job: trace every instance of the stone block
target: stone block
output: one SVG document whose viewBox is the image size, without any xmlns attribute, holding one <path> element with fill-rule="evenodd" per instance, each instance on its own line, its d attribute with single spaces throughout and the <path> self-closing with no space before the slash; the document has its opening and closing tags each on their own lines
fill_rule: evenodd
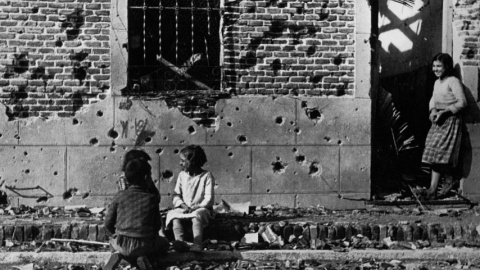
<svg viewBox="0 0 480 270">
<path fill-rule="evenodd" d="M 345 227 L 342 225 L 337 225 L 333 228 L 335 228 L 335 240 L 337 240 L 345 238 L 346 232 Z"/>
<path fill-rule="evenodd" d="M 80 236 L 80 224 L 73 224 L 72 227 L 71 234 L 71 238 L 74 239 L 80 239 L 79 234 Z"/>
<path fill-rule="evenodd" d="M 403 225 L 402 227 L 404 235 L 404 241 L 413 241 L 413 230 L 412 226 L 408 225 Z"/>
<path fill-rule="evenodd" d="M 306 207 L 314 205 L 315 206 L 323 206 L 329 209 L 339 210 L 340 209 L 357 209 L 365 207 L 365 203 L 361 201 L 344 200 L 335 194 L 298 194 L 296 197 L 296 207 Z M 341 194 L 345 197 L 360 198 L 369 198 L 369 194 L 363 193 L 345 193 L 347 194 Z"/>
<path fill-rule="evenodd" d="M 345 231 L 345 238 L 349 241 L 352 237 L 352 236 L 356 235 L 356 231 L 353 225 L 352 227 L 352 224 L 348 224 L 347 226 L 346 224 Z"/>
<path fill-rule="evenodd" d="M 53 238 L 61 239 L 62 237 L 62 229 L 61 231 L 62 226 L 59 224 L 55 224 L 53 227 Z"/>
<path fill-rule="evenodd" d="M 187 145 L 194 144 L 205 145 L 207 133 L 206 129 L 198 125 L 190 118 L 184 115 L 175 107 L 169 108 L 164 101 L 157 100 L 151 101 L 130 100 L 126 98 L 115 97 L 115 116 L 114 129 L 118 136 L 114 143 L 123 146 L 151 146 L 172 145 L 181 148 Z"/>
<path fill-rule="evenodd" d="M 393 242 L 397 240 L 396 236 L 397 238 L 397 227 L 393 225 L 388 225 L 387 228 L 387 236 L 391 238 Z"/>
<path fill-rule="evenodd" d="M 324 145 L 328 146 L 351 145 L 370 145 L 371 131 L 370 129 L 371 103 L 370 99 L 338 99 L 316 98 L 309 97 L 306 101 L 298 101 L 297 110 L 298 126 L 299 130 L 296 141 L 300 145 Z"/>
<path fill-rule="evenodd" d="M 405 238 L 404 232 L 402 226 L 398 226 L 397 228 L 396 237 L 396 241 L 406 241 L 404 240 Z"/>
<path fill-rule="evenodd" d="M 314 225 L 309 226 L 310 234 L 310 248 L 312 249 L 316 249 L 317 245 L 318 235 L 318 227 L 315 223 Z"/>
<path fill-rule="evenodd" d="M 70 239 L 71 237 L 71 225 L 69 224 L 62 224 L 61 229 L 61 238 L 64 239 Z"/>
<path fill-rule="evenodd" d="M 326 240 L 328 236 L 328 227 L 324 225 L 319 225 L 319 228 L 318 239 L 322 240 Z"/>
<path fill-rule="evenodd" d="M 356 16 L 355 25 L 355 33 L 358 34 L 370 34 L 371 32 L 371 17 L 372 13 L 371 8 L 368 2 L 356 1 L 355 4 L 355 14 L 361 14 L 361 16 Z M 360 42 L 365 43 L 361 40 L 355 39 L 358 41 L 356 42 Z M 369 62 L 365 62 L 363 68 L 367 64 L 369 64 Z"/>
<path fill-rule="evenodd" d="M 88 240 L 89 229 L 89 225 L 87 224 L 80 224 L 79 227 L 79 236 L 78 234 L 79 239 L 86 240 Z"/>
<path fill-rule="evenodd" d="M 47 241 L 53 238 L 54 236 L 54 234 L 53 225 L 43 225 L 42 230 L 42 239 L 43 241 Z"/>
<path fill-rule="evenodd" d="M 462 224 L 458 223 L 455 223 L 453 226 L 453 231 L 454 239 L 458 240 L 461 239 L 462 239 L 463 235 L 463 231 Z"/>
<path fill-rule="evenodd" d="M 24 226 L 18 225 L 16 225 L 14 231 L 13 235 L 13 239 L 14 241 L 23 242 L 25 238 L 24 237 Z"/>
<path fill-rule="evenodd" d="M 25 225 L 24 228 L 24 239 L 26 242 L 30 242 L 35 239 L 33 237 L 33 232 L 32 230 L 33 226 L 31 225 Z"/>
<path fill-rule="evenodd" d="M 436 242 L 440 239 L 439 238 L 438 224 L 434 224 L 431 223 L 427 224 L 428 236 L 428 237 L 431 242 Z"/>
<path fill-rule="evenodd" d="M 335 226 L 331 225 L 333 226 L 329 226 L 328 229 L 327 239 L 332 240 L 333 240 L 337 239 L 336 235 L 337 231 L 336 232 Z"/>
<path fill-rule="evenodd" d="M 64 132 L 66 137 L 66 144 L 69 146 L 91 146 L 92 148 L 100 146 L 110 146 L 116 142 L 110 131 L 114 123 L 114 116 L 113 99 L 107 98 L 89 106 L 85 109 L 78 112 L 76 114 L 73 118 L 66 119 Z"/>
<path fill-rule="evenodd" d="M 38 241 L 42 241 L 42 232 L 41 227 L 42 229 L 41 225 L 35 225 L 33 226 L 32 227 L 32 239 Z"/>
<path fill-rule="evenodd" d="M 65 147 L 49 146 L 42 147 L 22 146 L 10 147 L 6 146 L 1 149 L 0 161 L 3 165 L 0 171 L 1 178 L 6 180 L 6 185 L 13 186 L 20 188 L 33 188 L 38 186 L 43 189 L 23 190 L 16 191 L 22 195 L 33 196 L 61 195 L 64 191 L 65 171 Z M 15 194 L 10 195 L 15 196 Z"/>
<path fill-rule="evenodd" d="M 366 193 L 370 193 L 370 158 L 371 152 L 369 146 L 346 146 L 340 148 L 340 187 L 341 193 L 347 192 Z"/>
<path fill-rule="evenodd" d="M 422 240 L 423 234 L 423 229 L 420 225 L 417 225 L 413 226 L 413 228 L 412 237 L 413 241 Z"/>
<path fill-rule="evenodd" d="M 88 240 L 93 241 L 97 241 L 98 232 L 98 228 L 97 224 L 89 224 L 88 231 Z"/>
<path fill-rule="evenodd" d="M 292 193 L 301 192 L 316 193 L 316 197 L 320 193 L 332 193 L 338 190 L 338 147 L 309 147 L 271 146 L 264 147 L 253 147 L 252 169 L 253 173 L 252 186 L 252 193 Z"/>
<path fill-rule="evenodd" d="M 388 236 L 388 228 L 387 226 L 383 224 L 379 224 L 378 227 L 379 225 L 379 241 L 381 241 Z"/>
<path fill-rule="evenodd" d="M 379 225 L 372 225 L 371 228 L 372 233 L 372 237 L 371 240 L 376 241 L 382 240 L 384 239 L 380 239 L 380 229 Z"/>
<path fill-rule="evenodd" d="M 208 131 L 207 144 L 212 145 L 290 145 L 295 143 L 295 136 L 296 132 L 295 100 L 287 97 L 281 97 L 273 99 L 270 97 L 251 97 L 242 96 L 229 99 L 225 99 L 217 101 L 216 110 L 219 120 L 217 129 L 213 131 Z"/>
<path fill-rule="evenodd" d="M 4 226 L 4 240 L 13 240 L 14 230 L 15 230 L 15 226 L 11 225 L 8 225 Z"/>
<path fill-rule="evenodd" d="M 107 240 L 107 233 L 105 228 L 103 224 L 99 224 L 98 227 L 97 241 L 104 242 Z"/>
<path fill-rule="evenodd" d="M 363 236 L 369 238 L 367 239 L 372 239 L 372 234 L 371 227 L 367 225 L 361 225 L 361 233 Z"/>
<path fill-rule="evenodd" d="M 65 145 L 67 141 L 65 132 L 66 126 L 67 121 L 72 121 L 69 119 L 60 119 L 46 120 L 39 118 L 32 118 L 34 119 L 29 119 L 18 121 L 19 137 L 19 145 L 34 145 L 38 146 L 57 145 Z"/>
</svg>

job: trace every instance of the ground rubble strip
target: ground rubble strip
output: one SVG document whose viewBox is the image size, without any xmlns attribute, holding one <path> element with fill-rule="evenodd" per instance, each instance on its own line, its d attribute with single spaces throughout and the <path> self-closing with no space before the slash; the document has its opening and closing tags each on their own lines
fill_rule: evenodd
<svg viewBox="0 0 480 270">
<path fill-rule="evenodd" d="M 321 259 L 339 261 L 347 259 L 357 261 L 362 258 L 371 258 L 385 261 L 394 259 L 417 260 L 435 259 L 440 260 L 461 260 L 461 269 L 475 267 L 473 263 L 480 245 L 480 220 L 478 207 L 445 207 L 424 211 L 418 208 L 382 208 L 371 206 L 365 209 L 349 211 L 334 211 L 321 207 L 289 208 L 276 205 L 248 207 L 248 213 L 236 212 L 217 206 L 215 218 L 205 232 L 204 252 L 200 255 L 190 252 L 180 253 L 172 248 L 165 260 L 169 262 L 202 260 L 213 261 L 224 260 L 234 264 L 237 260 L 270 261 L 275 260 L 288 261 Z M 89 208 L 85 206 L 52 207 L 46 206 L 30 207 L 22 205 L 17 207 L 7 206 L 0 208 L 0 253 L 3 257 L 2 263 L 36 262 L 45 261 L 63 263 L 96 264 L 100 267 L 109 256 L 108 235 L 103 225 L 104 208 Z M 173 241 L 171 230 L 166 229 L 166 237 Z M 160 211 L 164 217 L 168 209 Z M 458 268 L 458 263 L 447 263 Z M 299 269 L 291 266 L 286 268 Z"/>
</svg>

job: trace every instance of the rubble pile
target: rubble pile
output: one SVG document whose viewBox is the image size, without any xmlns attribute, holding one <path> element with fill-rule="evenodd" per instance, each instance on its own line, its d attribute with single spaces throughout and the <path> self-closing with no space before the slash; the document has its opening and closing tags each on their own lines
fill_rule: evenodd
<svg viewBox="0 0 480 270">
<path fill-rule="evenodd" d="M 220 262 L 214 261 L 192 261 L 179 264 L 161 267 L 162 269 L 169 270 L 375 270 L 373 269 L 386 270 L 414 269 L 423 270 L 448 269 L 480 269 L 480 260 L 468 261 L 463 261 L 453 258 L 449 258 L 445 260 L 410 262 L 405 262 L 398 260 L 379 261 L 370 259 L 364 259 L 356 261 L 347 261 L 349 260 L 340 261 L 302 260 L 270 261 L 251 261 L 247 260 L 227 261 Z M 62 264 L 49 262 L 49 263 L 36 264 L 32 263 L 23 265 L 16 265 L 2 269 L 29 270 L 98 270 L 102 268 L 100 265 L 84 264 Z M 121 262 L 117 270 L 136 270 L 136 268 Z"/>
</svg>

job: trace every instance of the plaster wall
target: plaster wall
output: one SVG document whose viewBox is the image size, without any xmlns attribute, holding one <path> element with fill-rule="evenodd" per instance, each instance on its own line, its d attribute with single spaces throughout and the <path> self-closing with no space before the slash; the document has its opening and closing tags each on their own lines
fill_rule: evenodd
<svg viewBox="0 0 480 270">
<path fill-rule="evenodd" d="M 355 23 L 355 91 L 350 97 L 323 97 L 303 95 L 244 95 L 218 100 L 215 106 L 216 122 L 215 128 L 205 129 L 173 107 L 169 107 L 162 99 L 151 100 L 121 96 L 121 89 L 125 87 L 128 56 L 124 46 L 127 42 L 126 8 L 112 2 L 111 19 L 111 90 L 105 99 L 85 107 L 71 118 L 51 119 L 34 118 L 10 121 L 6 115 L 0 116 L 0 161 L 4 166 L 0 172 L 1 179 L 10 187 L 22 188 L 38 186 L 42 189 L 17 191 L 20 195 L 7 190 L 14 203 L 36 204 L 39 196 L 48 196 L 48 205 L 82 204 L 93 206 L 106 205 L 118 189 L 116 185 L 124 152 L 134 148 L 144 149 L 152 157 L 153 177 L 162 195 L 161 207 L 171 206 L 171 195 L 179 169 L 179 150 L 189 144 L 199 144 L 205 149 L 209 160 L 205 167 L 216 177 L 216 201 L 223 199 L 229 202 L 250 202 L 254 205 L 278 204 L 292 207 L 301 206 L 320 205 L 335 209 L 360 208 L 364 204 L 347 198 L 370 198 L 370 147 L 371 101 L 368 95 L 370 88 L 370 43 L 370 8 L 367 1 L 357 1 L 355 7 Z M 61 196 L 72 187 L 78 190 L 71 199 L 66 200 Z"/>
</svg>

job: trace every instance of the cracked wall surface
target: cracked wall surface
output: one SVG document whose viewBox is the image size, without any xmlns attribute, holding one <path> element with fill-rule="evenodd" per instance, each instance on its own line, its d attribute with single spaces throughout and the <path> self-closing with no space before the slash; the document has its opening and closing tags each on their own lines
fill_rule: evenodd
<svg viewBox="0 0 480 270">
<path fill-rule="evenodd" d="M 15 119 L 10 122 L 7 114 L 0 116 L 0 158 L 5 165 L 0 174 L 0 180 L 13 189 L 39 185 L 42 189 L 29 191 L 30 199 L 11 193 L 13 202 L 33 204 L 48 191 L 48 198 L 40 202 L 52 205 L 79 204 L 93 205 L 106 205 L 116 192 L 123 156 L 130 149 L 137 148 L 145 150 L 152 158 L 153 178 L 162 195 L 161 207 L 170 206 L 173 189 L 180 170 L 178 152 L 188 144 L 199 144 L 205 149 L 208 159 L 205 169 L 211 171 L 216 179 L 216 201 L 241 202 L 250 201 L 253 205 L 272 204 L 276 203 L 289 206 L 321 205 L 339 209 L 364 207 L 362 202 L 344 200 L 339 197 L 369 198 L 370 176 L 370 130 L 371 101 L 369 97 L 370 77 L 368 66 L 370 62 L 370 45 L 368 41 L 370 34 L 370 10 L 367 1 L 355 2 L 355 13 L 363 15 L 356 19 L 353 35 L 355 52 L 354 65 L 358 71 L 353 75 L 351 91 L 343 97 L 325 97 L 303 93 L 279 96 L 275 94 L 258 95 L 248 94 L 217 99 L 214 106 L 214 128 L 207 128 L 168 100 L 122 96 L 121 90 L 127 85 L 126 75 L 128 55 L 124 46 L 127 42 L 126 7 L 111 4 L 110 66 L 111 90 L 105 93 L 105 97 L 92 104 L 84 104 L 71 117 Z M 103 5 L 109 5 L 111 1 L 95 0 Z M 323 1 L 335 4 L 346 1 Z M 7 111 L 4 105 L 0 110 Z"/>
</svg>

